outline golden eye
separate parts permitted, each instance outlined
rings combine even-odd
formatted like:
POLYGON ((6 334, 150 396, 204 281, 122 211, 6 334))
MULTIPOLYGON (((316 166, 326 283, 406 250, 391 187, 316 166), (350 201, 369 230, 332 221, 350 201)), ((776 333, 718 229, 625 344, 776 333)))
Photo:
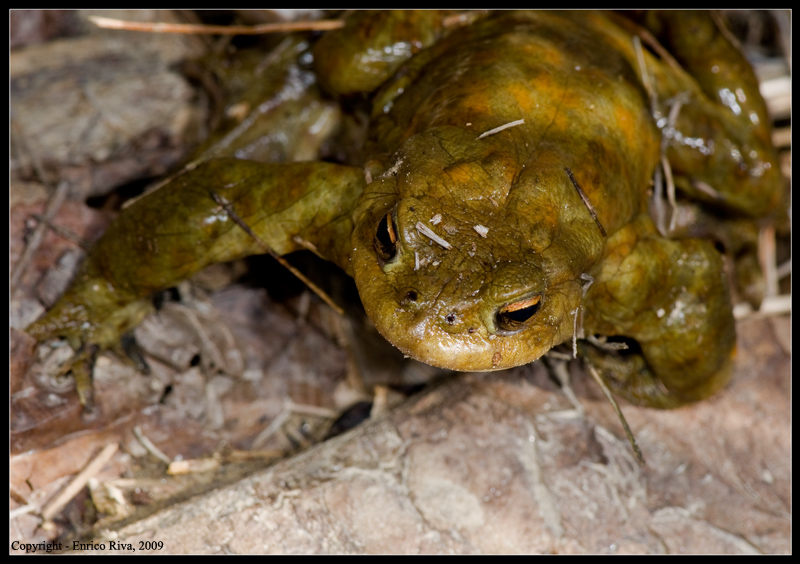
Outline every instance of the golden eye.
POLYGON ((373 243, 376 252, 380 260, 384 262, 389 262, 396 255, 397 249, 397 229, 391 211, 381 218, 378 224, 373 243))
POLYGON ((495 317, 495 324, 498 329, 506 333, 512 333, 517 332, 524 328, 525 323, 531 319, 540 309, 543 298, 544 297, 540 294, 519 301, 502 306, 498 311, 495 317))

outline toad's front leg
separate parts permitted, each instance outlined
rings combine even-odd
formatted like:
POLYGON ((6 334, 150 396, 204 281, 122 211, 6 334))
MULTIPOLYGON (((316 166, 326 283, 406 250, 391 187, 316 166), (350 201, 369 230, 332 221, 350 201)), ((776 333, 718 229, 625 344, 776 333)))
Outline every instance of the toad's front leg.
POLYGON ((711 243, 698 239, 670 240, 659 236, 649 218, 641 215, 637 220, 611 236, 607 242, 603 258, 593 273, 595 281, 586 293, 584 327, 585 333, 632 339, 639 348, 617 354, 590 347, 584 349, 591 362, 598 366, 609 384, 618 394, 635 403, 660 408, 672 408, 708 397, 727 383, 736 338, 730 299, 720 256, 711 243))
POLYGON ((232 159, 219 159, 205 162, 189 172, 180 175, 126 209, 93 248, 69 289, 49 311, 25 330, 39 341, 62 337, 78 352, 68 368, 73 371, 81 403, 91 409, 91 370, 97 354, 102 350, 118 347, 121 335, 135 327, 152 308, 150 298, 154 293, 174 285, 208 265, 269 251, 282 255, 298 249, 304 244, 347 270, 349 266, 349 246, 352 229, 351 210, 364 185, 363 172, 357 168, 325 163, 266 164, 232 159))

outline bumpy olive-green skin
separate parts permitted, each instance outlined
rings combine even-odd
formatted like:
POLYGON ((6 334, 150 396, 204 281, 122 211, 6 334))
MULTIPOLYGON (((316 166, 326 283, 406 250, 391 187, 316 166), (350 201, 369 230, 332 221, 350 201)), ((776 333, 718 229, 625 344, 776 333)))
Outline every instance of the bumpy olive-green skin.
POLYGON ((497 370, 531 362, 578 332, 635 339, 641 350, 621 358, 589 347, 586 352, 620 394, 646 406, 671 407, 706 397, 726 383, 736 335, 720 255, 709 242, 696 239, 670 240, 660 236, 647 214, 647 197, 655 168, 664 158, 684 192, 735 214, 766 215, 778 204, 781 180, 769 139, 768 120, 751 70, 706 13, 645 15, 640 22, 658 34, 677 61, 633 22, 616 15, 588 12, 506 12, 480 17, 467 25, 445 27, 441 13, 358 13, 345 29, 325 35, 314 48, 317 75, 329 95, 375 90, 364 168, 323 163, 268 164, 211 159, 129 208, 94 250, 71 291, 28 331, 40 339, 66 335, 82 353, 83 379, 96 351, 110 346, 147 311, 147 296, 210 263, 264 251, 230 217, 236 213, 279 255, 309 245, 353 275, 368 314, 380 332, 404 353, 429 364, 457 370, 497 370), (634 47, 633 35, 642 35, 661 58, 634 47), (503 311, 528 311, 510 325, 503 321, 503 311), (182 209, 179 219, 167 218, 164 209, 182 209), (143 262, 117 257, 143 253, 143 262))

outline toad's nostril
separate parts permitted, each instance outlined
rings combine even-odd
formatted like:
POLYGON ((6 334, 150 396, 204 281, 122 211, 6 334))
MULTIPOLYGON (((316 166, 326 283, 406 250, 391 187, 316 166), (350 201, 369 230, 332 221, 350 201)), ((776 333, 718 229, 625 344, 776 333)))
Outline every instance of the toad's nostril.
POLYGON ((414 290, 408 290, 404 295, 401 301, 403 303, 416 302, 418 299, 418 293, 414 290))

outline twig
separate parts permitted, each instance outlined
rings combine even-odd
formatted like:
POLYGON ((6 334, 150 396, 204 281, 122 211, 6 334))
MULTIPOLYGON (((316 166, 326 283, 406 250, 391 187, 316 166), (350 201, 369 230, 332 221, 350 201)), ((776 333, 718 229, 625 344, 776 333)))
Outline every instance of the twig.
POLYGON ((41 514, 44 521, 47 522, 52 520, 87 483, 89 479, 95 476, 111 459, 118 450, 118 443, 111 443, 106 445, 98 455, 92 460, 86 466, 64 489, 43 508, 41 514))
POLYGON ((451 249, 452 245, 448 242, 439 236, 432 230, 421 222, 417 222, 415 226, 418 231, 422 234, 426 236, 447 250, 451 249))
POLYGON ((595 367, 590 362, 585 362, 592 376, 598 384, 605 395, 611 404, 618 416, 631 446, 633 450, 638 463, 642 466, 645 466, 645 461, 633 434, 618 404, 595 367))
MULTIPOLYGON (((668 232, 674 231, 677 220, 677 213, 676 190, 672 173, 671 165, 666 155, 667 144, 666 138, 662 133, 661 144, 661 163, 663 170, 666 187, 667 198, 671 206, 671 217, 668 232)), ((682 93, 667 102, 671 104, 666 128, 675 129, 680 110, 682 105, 687 102, 686 95, 682 93)))
POLYGON ((671 233, 675 228, 677 220, 677 209, 676 190, 670 164, 666 154, 662 154, 661 160, 661 164, 666 184, 666 192, 668 201, 671 207, 670 223, 666 233, 671 233))
POLYGON ((564 169, 567 174, 585 206, 599 229, 603 237, 607 237, 607 233, 600 221, 592 204, 588 197, 579 185, 570 168, 564 166, 564 169))
POLYGON ((89 251, 92 247, 92 243, 81 237, 69 230, 56 224, 55 224, 43 215, 34 213, 30 216, 38 221, 46 224, 52 231, 65 239, 74 243, 86 251, 89 251))
POLYGON ((571 404, 581 418, 585 417, 585 413, 582 405, 575 394, 571 386, 569 372, 567 366, 568 360, 554 358, 548 354, 543 357, 542 360, 561 385, 562 392, 571 404))
POLYGON ((251 445, 251 449, 261 449, 268 439, 278 432, 283 425, 284 425, 293 412, 285 407, 253 441, 251 445))
POLYGON ((586 273, 580 275, 582 291, 581 301, 574 312, 573 333, 572 347, 573 351, 573 358, 577 358, 578 349, 577 342, 577 338, 584 338, 583 319, 583 301, 589 289, 595 281, 593 277, 586 273))
POLYGON ((69 183, 66 181, 61 181, 47 202, 44 215, 44 220, 38 224, 28 241, 22 256, 15 266, 10 279, 10 293, 12 295, 34 255, 43 241, 48 226, 66 199, 69 191, 69 183))
POLYGON ((777 266, 776 270, 776 274, 778 281, 790 275, 791 273, 791 259, 789 259, 777 266))
POLYGON ((733 315, 736 320, 755 319, 779 315, 791 314, 791 294, 768 296, 762 300, 760 307, 756 312, 746 301, 735 305, 733 309, 733 315))
POLYGON ((633 35, 632 39, 642 80, 643 85, 650 99, 651 105, 651 112, 656 111, 656 99, 655 92, 651 84, 649 73, 648 73, 640 38, 639 35, 633 35))
POLYGON ((698 180, 693 180, 691 184, 696 189, 710 197, 716 200, 723 200, 722 195, 716 190, 705 182, 698 180))
POLYGON ((160 22, 135 22, 89 15, 89 20, 100 28, 157 33, 192 34, 243 35, 255 35, 271 33, 297 31, 323 31, 341 28, 345 23, 341 20, 302 21, 271 23, 251 26, 233 25, 228 26, 196 24, 183 24, 160 22))
POLYGON ((137 425, 133 429, 134 435, 142 446, 152 455, 166 464, 168 465, 173 461, 162 451, 146 436, 142 433, 141 427, 137 425))
POLYGON ((506 129, 520 125, 525 123, 524 119, 520 119, 518 120, 512 121, 502 125, 486 131, 477 137, 478 140, 482 139, 489 136, 496 134, 506 129))
POLYGON ((765 297, 775 296, 779 294, 779 290, 776 260, 776 252, 775 229, 774 225, 767 225, 760 228, 758 239, 758 259, 761 269, 764 274, 765 297))
POLYGON ((658 231, 661 236, 665 236, 668 234, 665 223, 665 211, 663 201, 663 196, 664 188, 662 167, 656 165, 653 175, 653 197, 652 195, 654 220, 658 231))
POLYGON ((265 251, 305 284, 327 304, 339 314, 344 316, 344 310, 339 306, 320 288, 278 254, 261 238, 235 213, 230 204, 222 199, 218 193, 210 191, 214 201, 224 208, 233 221, 247 233, 251 237, 262 246, 265 251))
POLYGON ((37 153, 31 149, 27 142, 24 132, 19 124, 14 118, 13 105, 11 108, 11 127, 17 134, 11 136, 11 142, 17 147, 20 154, 25 153, 30 159, 35 172, 42 184, 49 188, 51 184, 49 177, 45 170, 42 162, 37 153))

